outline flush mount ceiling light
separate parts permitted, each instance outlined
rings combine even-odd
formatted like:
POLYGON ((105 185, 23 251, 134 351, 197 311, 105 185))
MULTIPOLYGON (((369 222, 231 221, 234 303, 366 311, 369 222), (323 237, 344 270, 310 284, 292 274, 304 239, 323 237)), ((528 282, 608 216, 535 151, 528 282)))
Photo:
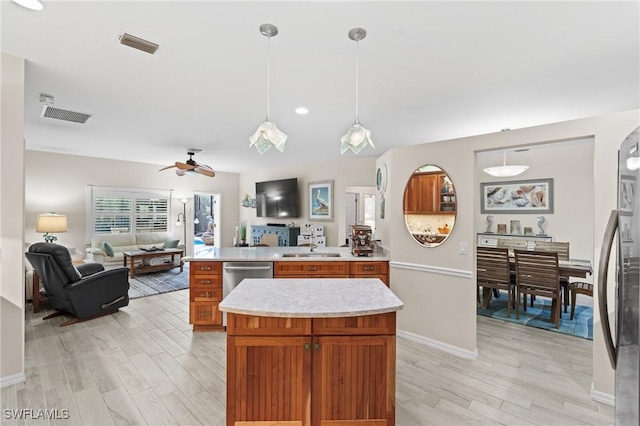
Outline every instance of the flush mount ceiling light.
POLYGON ((270 119, 270 106, 269 102, 270 94, 270 38, 275 36, 279 33, 277 27, 271 24, 262 24, 259 29, 261 34, 267 37, 267 115, 266 120, 262 123, 254 134, 249 138, 250 142, 250 147, 255 146, 260 154, 262 154, 273 146, 281 152, 284 152, 284 145, 288 136, 280 131, 275 124, 270 119))
POLYGON ((15 3, 21 6, 31 10, 39 11, 44 9, 44 4, 41 2, 37 0, 11 0, 15 3))
POLYGON ((492 176, 497 177, 512 177, 520 174, 527 170, 530 166, 520 165, 506 165, 506 149, 503 153, 503 165, 499 166, 491 167, 483 169, 486 173, 492 176))
POLYGON ((368 145, 375 148, 371 138, 370 131, 359 123, 358 110, 359 80, 358 44, 358 42, 366 37, 366 30, 362 28, 354 28, 349 31, 348 38, 356 42, 356 111, 355 121, 350 127, 345 135, 341 139, 341 154, 344 154, 349 149, 357 154, 368 145))

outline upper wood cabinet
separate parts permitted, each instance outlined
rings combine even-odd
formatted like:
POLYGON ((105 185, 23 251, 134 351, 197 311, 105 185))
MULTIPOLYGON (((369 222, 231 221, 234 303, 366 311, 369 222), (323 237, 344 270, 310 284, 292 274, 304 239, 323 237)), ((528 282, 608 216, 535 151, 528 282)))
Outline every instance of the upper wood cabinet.
POLYGON ((418 172, 411 175, 404 191, 404 214, 455 214, 456 210, 456 205, 455 192, 453 192, 453 187, 449 188, 446 184, 445 180, 446 174, 438 172, 428 172, 420 173, 418 172))

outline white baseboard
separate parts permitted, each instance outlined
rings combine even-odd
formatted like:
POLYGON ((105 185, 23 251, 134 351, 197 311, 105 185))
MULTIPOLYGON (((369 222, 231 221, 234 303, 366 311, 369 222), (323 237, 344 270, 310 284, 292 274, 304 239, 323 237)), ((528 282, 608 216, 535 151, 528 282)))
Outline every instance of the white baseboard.
POLYGON ((591 396, 592 400, 608 405, 613 406, 615 406, 615 396, 610 394, 605 393, 598 391, 595 390, 592 382, 591 389, 591 396))
POLYGON ((0 388, 1 388, 19 383, 23 382, 26 380, 24 372, 21 373, 4 377, 0 377, 0 388))
POLYGON ((397 330, 397 336, 431 347, 435 348, 462 358, 475 360, 478 356, 478 350, 470 351, 428 338, 407 331, 397 330))

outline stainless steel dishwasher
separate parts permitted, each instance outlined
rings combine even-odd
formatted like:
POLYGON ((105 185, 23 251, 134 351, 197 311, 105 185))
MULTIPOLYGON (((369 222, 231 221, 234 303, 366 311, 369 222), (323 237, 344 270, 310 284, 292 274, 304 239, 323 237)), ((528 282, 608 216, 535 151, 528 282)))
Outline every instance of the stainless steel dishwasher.
MULTIPOLYGON (((253 262, 223 262, 223 299, 245 278, 273 278, 273 262, 265 262, 255 261, 253 262)), ((223 325, 226 325, 226 313, 223 314, 223 325)))

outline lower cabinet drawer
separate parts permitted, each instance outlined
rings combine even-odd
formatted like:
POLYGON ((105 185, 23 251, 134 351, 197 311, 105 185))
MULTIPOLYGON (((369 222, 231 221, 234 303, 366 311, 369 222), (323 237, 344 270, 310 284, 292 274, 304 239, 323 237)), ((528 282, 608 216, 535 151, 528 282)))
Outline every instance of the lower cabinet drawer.
POLYGON ((191 286, 190 291, 190 302, 211 302, 215 301, 218 302, 222 300, 222 289, 218 287, 213 287, 204 285, 206 286, 191 286))
POLYGON ((190 302, 190 323, 194 325, 222 325, 222 313, 218 308, 219 302, 190 302))
POLYGON ((190 286, 205 286, 212 287, 212 286, 221 288, 222 282, 221 275, 192 275, 190 279, 190 286))
POLYGON ((373 261, 361 262, 355 261, 350 264, 350 271, 352 275, 380 275, 388 273, 388 262, 379 262, 373 261))

